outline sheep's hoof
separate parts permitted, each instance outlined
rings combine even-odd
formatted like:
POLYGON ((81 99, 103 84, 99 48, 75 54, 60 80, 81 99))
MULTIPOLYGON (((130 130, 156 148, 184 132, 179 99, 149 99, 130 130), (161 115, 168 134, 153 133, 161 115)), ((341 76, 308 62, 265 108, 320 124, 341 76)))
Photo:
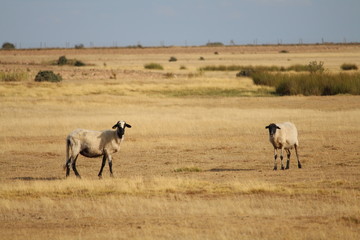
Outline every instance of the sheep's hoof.
POLYGON ((281 166, 281 170, 285 170, 284 166, 281 166))
POLYGON ((277 170, 277 166, 274 166, 273 170, 276 171, 277 170))
POLYGON ((300 164, 298 164, 298 168, 302 168, 302 165, 300 164))
POLYGON ((99 179, 102 179, 102 175, 98 175, 99 179))

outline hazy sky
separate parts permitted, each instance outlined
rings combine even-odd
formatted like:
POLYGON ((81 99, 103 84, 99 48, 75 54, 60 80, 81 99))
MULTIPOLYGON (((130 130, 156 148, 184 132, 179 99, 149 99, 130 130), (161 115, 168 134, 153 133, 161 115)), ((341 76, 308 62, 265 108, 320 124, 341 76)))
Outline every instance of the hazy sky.
POLYGON ((7 42, 13 42, 18 48, 39 47, 72 47, 76 44, 82 44, 86 46, 126 46, 140 44, 144 46, 177 45, 203 45, 209 42, 216 42, 241 44, 296 43, 345 42, 360 42, 360 0, 129 0, 125 1, 121 0, 1 0, 0 7, 0 44, 7 42))

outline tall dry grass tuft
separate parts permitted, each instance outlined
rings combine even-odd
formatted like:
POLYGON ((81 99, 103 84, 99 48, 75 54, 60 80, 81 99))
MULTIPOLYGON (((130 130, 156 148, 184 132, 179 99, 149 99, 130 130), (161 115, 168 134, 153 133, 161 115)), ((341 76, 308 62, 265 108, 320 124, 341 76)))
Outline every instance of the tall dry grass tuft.
POLYGON ((343 73, 333 74, 329 73, 289 74, 278 73, 276 74, 266 72, 252 73, 252 77, 255 84, 259 85, 274 86, 277 94, 282 95, 299 95, 299 94, 307 96, 312 95, 323 96, 328 95, 347 94, 360 95, 360 73, 343 73))
POLYGON ((44 197, 55 199, 69 198, 78 197, 82 198, 93 197, 120 196, 124 195, 135 196, 157 196, 162 197, 168 194, 189 194, 222 195, 267 193, 292 194, 293 191, 282 186, 274 186, 264 182, 254 181, 240 182, 236 181, 220 183, 183 178, 165 177, 155 177, 150 179, 146 179, 142 177, 136 177, 132 178, 106 179, 100 181, 98 180, 76 180, 78 179, 56 180, 17 181, 10 183, 4 183, 0 184, 0 198, 5 199, 26 199, 44 197))

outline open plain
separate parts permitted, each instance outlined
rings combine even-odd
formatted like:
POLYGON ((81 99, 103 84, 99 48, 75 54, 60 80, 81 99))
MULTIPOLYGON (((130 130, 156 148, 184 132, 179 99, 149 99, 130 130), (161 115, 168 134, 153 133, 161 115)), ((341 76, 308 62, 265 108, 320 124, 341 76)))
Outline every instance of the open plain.
POLYGON ((251 239, 360 239, 360 97, 349 95, 325 96, 275 96, 272 88, 253 85, 251 78, 235 76, 236 72, 201 72, 198 67, 209 65, 238 65, 287 66, 321 60, 328 72, 339 72, 341 63, 360 64, 360 44, 342 45, 298 45, 203 47, 77 49, 49 49, 0 51, 0 72, 19 73, 24 77, 21 81, 0 81, 0 239, 251 239), (119 120, 124 120, 133 126, 126 130, 126 136, 119 152, 113 155, 114 178, 110 178, 107 165, 104 169, 102 181, 97 176, 101 163, 101 158, 90 159, 79 155, 77 167, 83 179, 77 180, 72 172, 67 180, 63 168, 65 161, 65 137, 76 128, 99 130, 109 129, 119 120), (294 153, 288 171, 273 171, 273 149, 268 140, 268 133, 265 128, 271 122, 293 121, 299 130, 299 153, 303 168, 298 170, 294 153), (34 83, 35 76, 39 70, 51 70, 63 76, 63 81, 58 83, 34 83), (63 55, 70 59, 78 59, 89 65, 81 67, 50 65, 63 55), (165 70, 150 70, 143 68, 146 63, 160 63, 165 70), (178 58, 174 63, 168 61, 171 56, 178 58))

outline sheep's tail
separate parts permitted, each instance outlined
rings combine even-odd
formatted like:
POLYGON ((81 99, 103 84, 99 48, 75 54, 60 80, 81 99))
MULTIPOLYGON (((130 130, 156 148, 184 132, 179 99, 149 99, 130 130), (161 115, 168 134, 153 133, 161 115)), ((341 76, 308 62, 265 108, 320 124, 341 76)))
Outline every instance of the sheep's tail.
POLYGON ((66 170, 69 159, 70 151, 69 153, 70 149, 70 146, 71 142, 69 138, 67 138, 66 141, 66 160, 64 166, 63 164, 63 169, 66 170))

